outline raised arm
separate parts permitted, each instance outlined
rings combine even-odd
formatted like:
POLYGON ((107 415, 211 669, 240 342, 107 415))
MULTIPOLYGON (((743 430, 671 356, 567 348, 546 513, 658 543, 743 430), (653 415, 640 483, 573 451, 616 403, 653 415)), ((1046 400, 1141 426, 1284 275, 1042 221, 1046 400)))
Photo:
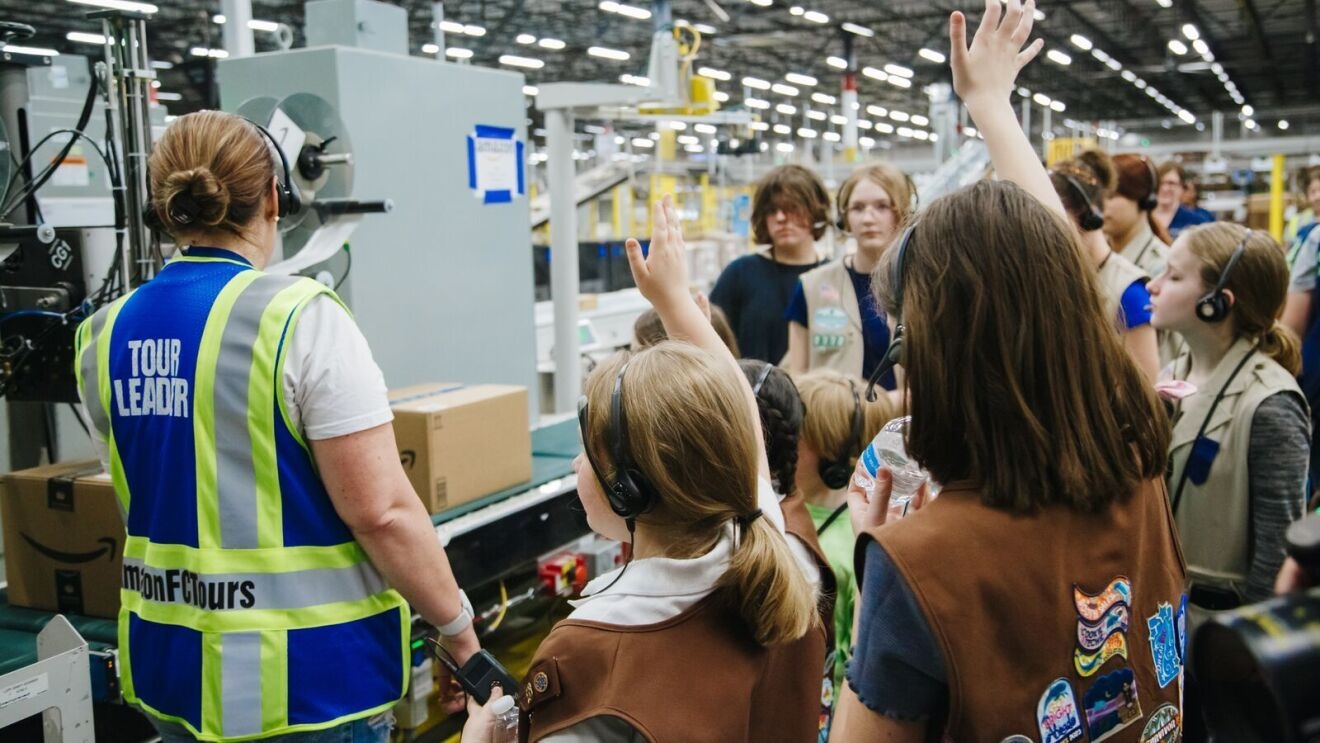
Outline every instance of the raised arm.
MULTIPOLYGON (((643 257, 641 246, 636 239, 631 238, 626 241, 627 255, 636 286, 658 313, 669 338, 688 342, 703 349, 728 366, 740 382, 752 422, 759 421, 759 410, 751 389, 737 362, 693 297, 690 291, 685 244, 681 232, 681 225, 670 196, 666 195, 653 209, 653 233, 647 257, 643 257)), ((770 480, 768 461, 765 454, 761 426, 757 423, 754 427, 758 456, 758 472, 761 478, 770 480)))
POLYGON ((955 89, 986 141, 997 176, 1021 186, 1048 207, 1066 216, 1064 209, 1033 146, 1019 124, 1011 100, 1018 72, 1039 54, 1045 43, 1039 39, 1026 46, 1034 21, 1035 0, 1009 0, 1005 9, 998 0, 986 0, 984 16, 969 48, 966 38, 966 17, 959 11, 950 16, 951 65, 955 89))

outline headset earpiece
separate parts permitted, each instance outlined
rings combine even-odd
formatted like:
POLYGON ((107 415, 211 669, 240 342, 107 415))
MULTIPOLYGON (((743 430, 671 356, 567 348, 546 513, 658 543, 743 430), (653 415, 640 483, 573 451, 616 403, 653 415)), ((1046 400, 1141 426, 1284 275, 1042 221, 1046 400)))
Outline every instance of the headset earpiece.
POLYGON ((300 212, 303 206, 301 195, 296 184, 291 177, 291 171, 287 157, 278 143, 266 128, 249 119, 248 121, 268 140, 274 151, 279 166, 276 172, 277 214, 280 218, 295 215, 300 212))
POLYGON ((612 444, 612 453, 616 469, 616 481, 607 484, 606 493, 612 509, 619 516, 630 520, 652 509, 657 499, 656 491, 644 474, 633 465, 628 454, 626 419, 622 398, 622 382, 629 363, 625 363, 616 376, 611 398, 611 409, 606 431, 607 438, 612 444))
POLYGON ((1157 171, 1149 158, 1141 155, 1141 159, 1148 171, 1150 177, 1151 187, 1147 196, 1139 202, 1139 206, 1142 211, 1150 212, 1155 210, 1158 204, 1159 177, 1157 171))
POLYGON ((863 416, 860 397, 855 383, 849 378, 849 385, 853 401, 850 437, 837 458, 829 460, 821 458, 818 471, 823 483, 832 490, 840 489, 846 486, 853 470, 850 460, 854 447, 860 449, 862 436, 863 416))
POLYGON ((1252 230, 1248 229, 1236 247, 1213 289, 1198 300, 1195 311, 1197 318, 1208 323, 1214 323, 1221 322, 1226 319, 1232 305, 1229 296, 1225 291, 1231 272, 1244 254, 1248 241, 1252 234, 1252 230))

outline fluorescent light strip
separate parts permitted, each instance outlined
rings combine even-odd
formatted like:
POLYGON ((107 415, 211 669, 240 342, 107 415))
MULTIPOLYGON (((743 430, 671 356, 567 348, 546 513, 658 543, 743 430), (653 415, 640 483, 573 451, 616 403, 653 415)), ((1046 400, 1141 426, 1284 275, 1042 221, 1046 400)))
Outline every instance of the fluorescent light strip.
POLYGON ((698 75, 722 82, 726 82, 731 80, 733 76, 729 72, 708 67, 702 67, 697 70, 698 75))
POLYGON ((627 52, 610 48, 593 46, 586 51, 590 56, 617 61, 627 61, 631 55, 627 52))
POLYGON ((791 72, 785 75, 785 80, 790 83, 811 87, 818 85, 818 79, 809 75, 791 72))
POLYGON ((884 66, 885 72, 892 76, 896 76, 909 79, 914 77, 914 71, 909 68, 900 65, 889 63, 884 66))
POLYGON ((181 101, 183 97, 181 94, 169 92, 158 91, 154 94, 158 101, 164 101, 168 102, 181 101))
POLYGON ((811 100, 817 103, 831 106, 837 104, 837 99, 835 96, 820 92, 814 92, 811 96, 811 100))
POLYGON ((645 20, 651 18, 651 11, 646 9, 622 3, 615 2, 614 0, 603 0, 598 4, 598 8, 602 10, 638 20, 645 20))
POLYGON ((849 22, 845 22, 841 24, 841 29, 846 32, 867 38, 872 38, 876 35, 873 30, 857 24, 849 22))
POLYGON ((446 57, 457 59, 468 59, 472 58, 474 54, 473 50, 459 47, 448 47, 445 52, 446 57))
POLYGON ((124 0, 67 0, 70 2, 79 5, 148 14, 158 13, 159 8, 154 4, 124 0))
POLYGON ((946 60, 946 55, 938 51, 927 48, 921 48, 918 53, 920 57, 928 61, 938 64, 943 64, 946 60))
POLYGON ((100 34, 89 33, 73 31, 66 34, 66 40, 73 42, 95 45, 104 45, 106 42, 106 37, 100 34))
POLYGON ((774 83, 771 87, 772 91, 778 94, 790 97, 795 97, 800 95, 800 90, 793 86, 781 83, 774 83))
POLYGON ((826 58, 826 64, 833 69, 846 70, 848 65, 846 60, 840 57, 834 56, 830 56, 826 58))
POLYGON ((770 82, 762 79, 748 76, 750 77, 743 77, 741 83, 746 87, 761 90, 770 90, 772 86, 770 82))
POLYGON ((537 45, 543 48, 556 51, 564 49, 566 46, 566 42, 558 39, 550 38, 542 38, 537 43, 537 45))
POLYGON ((505 54, 499 57, 498 62, 503 65, 535 70, 543 68, 545 64, 543 60, 515 55, 505 54))

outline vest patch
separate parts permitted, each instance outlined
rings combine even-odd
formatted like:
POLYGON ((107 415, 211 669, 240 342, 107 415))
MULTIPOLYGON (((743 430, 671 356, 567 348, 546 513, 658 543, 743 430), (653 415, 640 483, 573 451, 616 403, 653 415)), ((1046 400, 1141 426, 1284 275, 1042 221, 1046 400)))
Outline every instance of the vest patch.
POLYGON ((146 600, 162 603, 180 603, 206 610, 246 609, 255 606, 255 582, 248 580, 206 581, 191 571, 176 569, 160 570, 124 563, 122 574, 122 585, 124 589, 139 593, 146 600))
POLYGON ((844 347, 846 340, 846 336, 838 334, 813 334, 812 339, 812 347, 824 349, 836 349, 844 347))
POLYGON ((1082 723, 1071 684, 1064 678, 1058 678, 1049 685, 1037 704, 1037 720, 1042 743, 1069 743, 1079 740, 1083 735, 1082 723))
POLYGON ((1177 644, 1174 613, 1170 603, 1162 603, 1158 605, 1156 614, 1148 618, 1149 640, 1159 686, 1163 688, 1176 679, 1182 670, 1182 662, 1177 644))
POLYGON ((848 325, 848 318, 844 310, 836 306, 826 306, 817 309, 814 313, 812 321, 814 328, 824 331, 839 331, 845 329, 848 325))
POLYGON ((1129 624, 1131 586, 1128 578, 1120 576, 1113 579, 1104 590, 1097 594, 1090 594, 1075 585, 1073 589, 1078 618, 1077 623, 1077 644, 1074 654, 1074 665, 1078 674, 1084 677, 1093 676, 1108 661, 1115 657, 1128 658, 1126 634, 1129 624))
POLYGON ((1090 739, 1094 743, 1098 743, 1112 736, 1125 727, 1142 718, 1135 677, 1131 669, 1124 667, 1099 678, 1084 695, 1084 705, 1090 739))
POLYGON ((132 339, 126 343, 131 361, 131 374, 127 379, 115 378, 112 385, 117 411, 120 417, 128 417, 152 415, 186 418, 190 417, 189 402, 189 379, 178 377, 181 341, 175 338, 132 339))
POLYGON ((1149 718, 1144 728, 1140 739, 1140 743, 1176 743, 1181 737, 1178 709, 1173 705, 1167 703, 1155 711, 1149 718))

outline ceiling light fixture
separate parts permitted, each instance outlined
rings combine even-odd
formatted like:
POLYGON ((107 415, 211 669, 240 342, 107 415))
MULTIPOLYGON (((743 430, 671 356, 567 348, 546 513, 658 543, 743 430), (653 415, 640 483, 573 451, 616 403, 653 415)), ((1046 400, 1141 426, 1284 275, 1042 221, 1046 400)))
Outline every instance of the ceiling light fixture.
POLYGON ((920 57, 936 64, 943 64, 946 60, 946 55, 938 51, 924 47, 919 50, 918 54, 920 57))
POLYGON ((785 75, 785 80, 791 83, 811 87, 818 85, 818 79, 812 76, 800 73, 790 72, 785 75))
POLYGON ((1088 38, 1079 34, 1072 34, 1070 38, 1070 42, 1079 49, 1083 51, 1090 51, 1094 45, 1088 38))
POLYGON ((762 79, 749 76, 742 78, 742 84, 746 87, 761 90, 770 90, 772 86, 770 82, 762 79))
POLYGON ((697 70, 698 75, 719 81, 726 82, 731 80, 732 76, 729 72, 708 67, 702 67, 697 70))
POLYGON ((904 78, 910 78, 914 77, 914 72, 912 69, 892 63, 888 63, 884 67, 885 72, 892 76, 896 76, 904 78))
POLYGON ((134 2, 127 0, 68 0, 69 2, 80 5, 147 14, 157 13, 159 9, 157 5, 141 2, 134 2))
POLYGON ((528 69, 540 69, 544 67, 545 63, 543 60, 515 55, 505 54, 498 57, 498 62, 503 65, 528 69))
POLYGON ((875 35, 874 31, 869 28, 850 22, 844 22, 841 26, 843 31, 867 38, 873 38, 875 35))
POLYGON ((848 66, 847 61, 840 57, 834 56, 829 56, 826 60, 827 65, 833 68, 841 70, 846 70, 848 66))
POLYGON ((610 0, 602 0, 598 5, 598 9, 638 20, 645 20, 651 18, 652 12, 646 9, 610 0))
POLYGON ((551 38, 542 38, 537 43, 537 45, 543 48, 556 51, 564 49, 566 47, 566 43, 562 40, 551 38))
POLYGON ((1071 65, 1072 61, 1071 56, 1057 49, 1050 49, 1047 53, 1047 58, 1051 61, 1062 66, 1066 66, 1071 65))
POLYGON ((818 103, 829 106, 836 105, 837 101, 836 97, 825 93, 815 92, 811 96, 811 100, 818 103))
POLYGON ((628 52, 604 47, 593 46, 586 51, 590 56, 617 61, 627 61, 631 56, 628 52))

